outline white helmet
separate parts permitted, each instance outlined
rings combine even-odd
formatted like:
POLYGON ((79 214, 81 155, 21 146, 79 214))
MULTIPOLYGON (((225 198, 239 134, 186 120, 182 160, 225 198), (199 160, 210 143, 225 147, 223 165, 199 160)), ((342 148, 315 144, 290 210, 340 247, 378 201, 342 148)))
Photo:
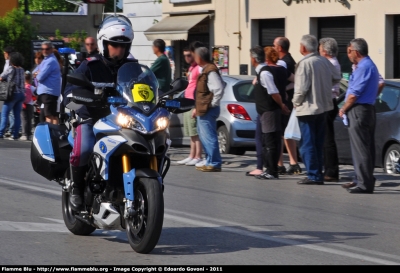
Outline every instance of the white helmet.
POLYGON ((97 37, 98 48, 100 52, 104 57, 109 58, 107 43, 110 42, 121 43, 126 44, 125 59, 129 54, 131 45, 134 38, 134 34, 130 20, 126 17, 122 15, 113 15, 105 18, 99 27, 97 37))

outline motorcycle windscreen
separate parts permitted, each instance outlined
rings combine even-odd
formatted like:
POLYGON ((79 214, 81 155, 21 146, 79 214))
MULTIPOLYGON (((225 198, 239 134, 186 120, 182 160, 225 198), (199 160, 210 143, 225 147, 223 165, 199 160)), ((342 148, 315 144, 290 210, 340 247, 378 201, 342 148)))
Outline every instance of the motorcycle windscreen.
POLYGON ((159 87, 157 79, 154 74, 147 66, 132 62, 124 64, 118 71, 117 82, 117 90, 127 102, 129 107, 136 107, 145 111, 143 112, 149 112, 157 105, 158 97, 158 87, 159 87))

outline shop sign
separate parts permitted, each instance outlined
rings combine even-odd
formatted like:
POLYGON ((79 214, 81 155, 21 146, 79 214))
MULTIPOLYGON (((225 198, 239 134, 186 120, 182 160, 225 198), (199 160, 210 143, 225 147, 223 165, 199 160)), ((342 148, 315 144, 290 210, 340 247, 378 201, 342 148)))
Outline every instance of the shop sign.
POLYGON ((228 75, 229 73, 229 46, 213 46, 212 49, 212 57, 214 64, 218 67, 221 74, 222 75, 228 75))

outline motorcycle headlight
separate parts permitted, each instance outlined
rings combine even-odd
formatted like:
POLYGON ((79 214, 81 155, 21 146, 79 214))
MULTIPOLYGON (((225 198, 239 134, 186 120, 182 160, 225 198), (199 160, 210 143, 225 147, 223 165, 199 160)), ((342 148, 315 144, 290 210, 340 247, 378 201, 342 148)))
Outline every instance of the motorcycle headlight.
POLYGON ((118 124, 119 125, 124 128, 131 129, 144 133, 147 133, 147 131, 141 123, 132 117, 121 113, 117 115, 117 120, 116 120, 118 124))
POLYGON ((120 127, 128 128, 131 121, 131 118, 127 116, 120 113, 117 117, 117 121, 118 125, 122 126, 120 127))
POLYGON ((167 128, 169 124, 169 119, 166 117, 161 117, 157 119, 155 124, 156 126, 157 131, 163 130, 167 128))

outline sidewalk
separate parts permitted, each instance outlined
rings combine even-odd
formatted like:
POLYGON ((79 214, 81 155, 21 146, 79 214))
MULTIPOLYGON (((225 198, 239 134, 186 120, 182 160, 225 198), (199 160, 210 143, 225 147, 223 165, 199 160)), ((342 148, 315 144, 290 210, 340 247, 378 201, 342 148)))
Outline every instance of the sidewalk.
MULTIPOLYGON (((235 172, 244 173, 248 171, 252 171, 256 165, 256 151, 246 151, 245 155, 241 156, 226 154, 222 154, 222 172, 235 172)), ((376 187, 384 187, 382 188, 398 191, 400 191, 400 175, 393 175, 385 173, 382 168, 375 168, 375 176, 377 180, 376 187)), ((171 147, 168 153, 171 160, 171 165, 178 165, 176 162, 185 158, 188 156, 190 149, 189 147, 171 147)), ((347 165, 340 165, 340 183, 350 182, 354 174, 354 170, 353 166, 347 165)), ((288 164, 288 158, 287 154, 284 154, 284 160, 286 167, 288 164)), ((300 176, 281 176, 282 179, 287 178, 294 178, 300 176)), ((305 168, 303 163, 299 163, 299 164, 305 174, 305 168)))

